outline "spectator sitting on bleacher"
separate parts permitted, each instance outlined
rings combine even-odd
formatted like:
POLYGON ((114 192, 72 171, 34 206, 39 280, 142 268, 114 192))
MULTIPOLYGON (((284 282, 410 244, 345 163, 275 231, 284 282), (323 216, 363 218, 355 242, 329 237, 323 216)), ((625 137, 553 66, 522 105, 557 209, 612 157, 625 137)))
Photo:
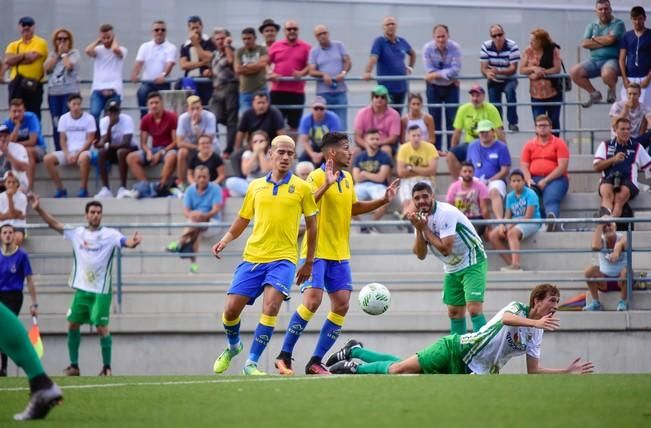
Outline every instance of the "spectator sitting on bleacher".
MULTIPOLYGON (((457 208, 469 219, 490 219, 490 214, 488 209, 489 197, 489 191, 485 184, 480 180, 474 177, 475 171, 472 163, 468 162, 463 162, 461 170, 460 179, 453 182, 449 186, 446 198, 447 202, 457 208)), ((473 224, 479 236, 484 237, 487 230, 487 225, 479 225, 473 224)))
POLYGON ((630 138, 637 139, 647 131, 651 122, 651 107, 644 104, 640 103, 641 86, 636 83, 631 83, 626 90, 627 99, 619 101, 612 104, 609 114, 611 118, 611 138, 615 138, 615 125, 619 118, 627 118, 630 122, 630 138))
POLYGON ((651 157, 638 142, 631 139, 630 134, 631 125, 629 119, 621 118, 616 121, 615 126, 616 137, 608 141, 603 141, 596 150, 593 164, 595 171, 601 172, 602 176, 599 188, 599 193, 601 197, 601 206, 607 208, 614 217, 620 217, 625 204, 639 193, 637 177, 639 169, 647 169, 651 167, 651 157))
POLYGON ((311 161, 316 168, 323 163, 323 155, 321 152, 321 140, 327 132, 343 131, 339 117, 333 112, 327 109, 325 98, 318 96, 311 102, 311 112, 304 115, 301 119, 298 130, 299 134, 298 141, 303 147, 303 151, 299 157, 298 161, 311 161))
POLYGON ((198 145, 196 153, 188 160, 188 170, 187 179, 190 185, 195 184, 194 175, 194 170, 201 165, 208 167, 210 182, 221 186, 226 177, 224 163, 219 154, 215 152, 213 144, 212 137, 208 135, 201 135, 198 140, 198 145))
MULTIPOLYGON (((521 152, 520 165, 525 178, 525 183, 531 187, 536 186, 542 193, 542 202, 547 218, 558 218, 560 214, 560 205, 569 188, 568 169, 570 154, 566 143, 560 138, 552 135, 552 121, 547 115, 536 116, 535 125, 536 136, 525 144, 521 152)), ((547 226, 547 231, 555 231, 555 224, 551 223, 547 226)))
POLYGON ((296 175, 303 180, 306 181, 310 173, 315 169, 314 165, 310 162, 305 161, 303 162, 298 162, 295 168, 295 175, 296 175))
MULTIPOLYGON (((189 222, 196 223, 212 223, 221 222, 222 216, 222 190, 220 186, 210 181, 210 174, 207 167, 203 165, 198 165, 194 171, 194 184, 189 187, 185 193, 184 198, 184 215, 189 222)), ((189 227, 184 229, 182 234, 178 241, 171 242, 166 249, 171 252, 188 252, 197 253, 199 249, 199 239, 201 235, 208 231, 208 228, 189 227)), ((198 273, 198 267, 195 256, 191 256, 190 273, 198 273)))
POLYGON ((470 88, 469 92, 471 101, 460 106, 457 111, 453 124, 454 130, 451 140, 449 152, 446 157, 450 178, 455 181, 458 178, 461 167, 461 162, 466 162, 467 151, 469 143, 479 138, 477 127, 480 121, 487 120, 491 122, 499 140, 503 142, 506 142, 502 119, 497 108, 491 104, 485 101, 485 91, 482 86, 475 84, 470 88), (464 142, 460 144, 462 132, 464 135, 464 142))
MULTIPOLYGON (((505 253, 499 253, 500 257, 508 264, 500 269, 501 271, 522 272, 521 261, 521 255, 516 252, 520 250, 520 241, 534 235, 541 228, 541 224, 535 223, 517 223, 506 226, 502 224, 492 229, 489 233, 489 239, 495 249, 500 250, 506 250, 508 242, 508 249, 515 252, 511 254, 505 253)), ((513 190, 507 195, 506 202, 505 219, 541 219, 539 198, 533 190, 526 186, 525 177, 522 171, 515 169, 510 172, 510 184, 513 190)))
POLYGON ((7 171, 2 178, 5 191, 0 194, 0 224, 12 224, 15 230, 14 237, 14 242, 16 246, 20 247, 24 241, 25 235, 26 216, 27 206, 27 198, 25 194, 19 190, 19 183, 18 178, 14 175, 12 171, 7 171))
POLYGON ((511 165, 511 157, 507 145, 503 142, 496 139, 493 124, 487 120, 483 120, 478 123, 477 128, 479 135, 479 139, 473 142, 468 146, 466 160, 473 165, 475 177, 476 177, 488 186, 489 195, 494 216, 499 219, 503 217, 504 211, 503 199, 506 195, 506 181, 511 165))
POLYGON ((84 198, 88 196, 88 182, 91 164, 91 154, 89 150, 96 138, 96 123, 92 116, 82 110, 82 98, 80 94, 73 94, 68 97, 68 112, 59 117, 58 128, 60 139, 61 149, 46 155, 44 159, 44 164, 52 181, 56 188, 55 198, 67 197, 67 191, 64 186, 57 170, 58 165, 78 167, 80 174, 80 189, 76 197, 84 198))
POLYGON ((422 136, 426 136, 428 141, 434 143, 436 138, 435 133, 435 123, 433 117, 427 112, 422 110, 423 102, 422 96, 418 93, 410 93, 408 96, 407 111, 401 118, 401 137, 400 141, 403 142, 407 139, 407 129, 413 125, 418 125, 421 129, 422 136))
POLYGON ((230 177, 226 179, 225 184, 232 196, 238 196, 243 197, 246 193, 249 183, 254 179, 259 178, 267 174, 272 168, 272 163, 269 154, 269 140, 268 135, 265 131, 259 130, 253 132, 251 136, 251 149, 244 152, 241 157, 241 170, 245 178, 238 176, 230 177))
POLYGON ((378 129, 380 136, 379 146, 381 150, 393 157, 398 150, 400 134, 400 116, 398 112, 388 106, 391 101, 389 93, 386 87, 381 85, 376 85, 371 93, 371 104, 359 110, 355 117, 354 123, 355 143, 357 147, 353 154, 365 149, 364 135, 371 129, 378 129))
POLYGON ((173 111, 165 110, 163 100, 159 92, 155 91, 148 94, 147 99, 148 113, 140 121, 140 150, 130 153, 127 157, 127 163, 132 174, 137 181, 135 188, 138 193, 132 191, 124 196, 131 197, 145 197, 150 191, 144 167, 154 167, 163 162, 162 171, 155 190, 156 194, 164 194, 164 189, 172 184, 171 180, 177 165, 176 135, 177 125, 177 115, 173 111), (151 144, 148 143, 151 136, 151 144))
POLYGON ((127 184, 127 174, 128 168, 126 160, 128 154, 136 149, 133 139, 134 128, 133 121, 130 116, 121 112, 120 103, 115 100, 109 100, 105 108, 106 114, 100 121, 100 139, 96 146, 98 150, 98 167, 103 188, 95 196, 96 199, 108 198, 114 198, 110 189, 109 176, 109 164, 118 164, 119 169, 120 185, 117 194, 117 198, 123 198, 128 195, 127 184))
MULTIPOLYGON (((29 186, 27 171, 29 167, 29 156, 26 149, 22 144, 9 141, 9 131, 6 125, 0 123, 0 177, 3 177, 7 171, 12 171, 19 181, 20 185, 20 189, 24 192, 28 192, 29 186)), ((0 181, 0 191, 4 191, 4 184, 0 181)))
POLYGON ((604 309, 599 300, 599 291, 604 292, 619 290, 621 297, 617 305, 617 311, 628 311, 626 278, 627 272, 626 263, 626 239, 625 235, 617 232, 615 223, 607 221, 608 217, 604 216, 605 223, 598 223, 593 234, 591 246, 593 252, 599 252, 598 256, 599 264, 586 267, 584 273, 592 299, 591 303, 583 307, 583 311, 596 311, 604 309))
MULTIPOLYGON (((358 154, 353 161, 353 177, 355 181, 354 190, 359 201, 368 201, 377 199, 383 197, 389 184, 393 165, 393 160, 386 152, 379 150, 379 132, 375 129, 371 129, 366 132, 365 139, 366 149, 358 154)), ((373 211, 372 218, 375 221, 381 219, 389 205, 387 204, 373 211)), ((378 232, 374 227, 367 227, 365 226, 360 229, 362 233, 378 232)), ((360 216, 354 216, 354 220, 360 220, 360 216)))

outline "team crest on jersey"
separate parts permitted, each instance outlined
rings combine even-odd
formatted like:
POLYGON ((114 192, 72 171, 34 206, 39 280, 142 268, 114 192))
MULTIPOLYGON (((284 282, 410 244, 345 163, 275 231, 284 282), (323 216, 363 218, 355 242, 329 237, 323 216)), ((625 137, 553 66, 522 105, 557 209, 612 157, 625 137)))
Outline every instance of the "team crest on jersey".
POLYGON ((345 180, 344 182, 347 189, 350 189, 350 185, 348 180, 345 180))
POLYGON ((293 185, 289 185, 288 189, 288 193, 290 193, 290 194, 295 192, 295 186, 293 185))

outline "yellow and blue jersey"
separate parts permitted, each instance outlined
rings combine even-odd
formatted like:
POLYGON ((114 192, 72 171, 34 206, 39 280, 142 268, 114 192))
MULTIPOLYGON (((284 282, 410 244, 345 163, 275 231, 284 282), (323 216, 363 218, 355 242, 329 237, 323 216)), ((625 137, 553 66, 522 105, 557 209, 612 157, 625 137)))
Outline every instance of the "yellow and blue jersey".
POLYGON ((253 180, 249 185, 238 216, 248 220, 254 220, 253 231, 246 244, 243 254, 243 259, 248 262, 255 263, 267 263, 280 260, 288 260, 295 264, 297 263, 297 242, 301 215, 310 216, 317 214, 317 207, 309 184, 289 172, 280 182, 276 183, 271 179, 271 172, 264 177, 253 180))
MULTIPOLYGON (((337 182, 330 186, 317 204, 319 213, 317 217, 317 235, 316 258, 330 260, 350 260, 350 247, 349 238, 353 204, 357 202, 352 176, 349 172, 341 170, 337 182)), ((312 186, 312 191, 315 192, 325 184, 326 178, 325 168, 323 166, 310 173, 306 181, 312 186)), ((305 258, 307 254, 307 244, 304 238, 301 251, 301 258, 305 258)))

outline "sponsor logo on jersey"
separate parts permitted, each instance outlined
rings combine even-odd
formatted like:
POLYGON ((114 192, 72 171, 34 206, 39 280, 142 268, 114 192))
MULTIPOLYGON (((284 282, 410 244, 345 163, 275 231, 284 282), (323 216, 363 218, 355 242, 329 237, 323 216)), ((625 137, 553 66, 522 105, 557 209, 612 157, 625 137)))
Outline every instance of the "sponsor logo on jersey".
POLYGON ((507 332, 506 339, 507 342, 512 349, 520 351, 525 351, 526 349, 526 344, 521 342, 520 336, 518 332, 515 332, 512 336, 510 332, 507 332))

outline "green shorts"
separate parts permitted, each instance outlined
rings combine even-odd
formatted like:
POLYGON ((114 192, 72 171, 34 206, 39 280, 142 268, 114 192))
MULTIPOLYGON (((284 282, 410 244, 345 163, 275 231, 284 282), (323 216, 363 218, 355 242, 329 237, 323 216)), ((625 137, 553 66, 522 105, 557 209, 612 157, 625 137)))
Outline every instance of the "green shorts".
POLYGON ((418 360, 422 373, 427 374, 466 374, 470 372, 461 357, 460 348, 460 337, 456 334, 452 334, 441 338, 431 345, 417 353, 418 360))
POLYGON ((90 324, 96 326, 107 326, 109 323, 109 317, 112 300, 112 293, 102 294, 92 293, 81 290, 76 290, 67 314, 67 320, 72 323, 77 324, 90 324))
POLYGON ((476 264, 468 267, 457 272, 445 274, 443 288, 443 303, 447 305, 456 306, 465 306, 467 302, 483 302, 486 285, 487 275, 487 261, 484 260, 476 264))

